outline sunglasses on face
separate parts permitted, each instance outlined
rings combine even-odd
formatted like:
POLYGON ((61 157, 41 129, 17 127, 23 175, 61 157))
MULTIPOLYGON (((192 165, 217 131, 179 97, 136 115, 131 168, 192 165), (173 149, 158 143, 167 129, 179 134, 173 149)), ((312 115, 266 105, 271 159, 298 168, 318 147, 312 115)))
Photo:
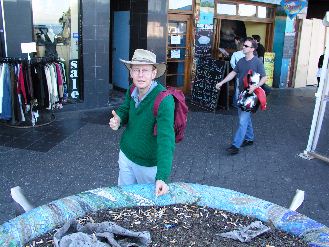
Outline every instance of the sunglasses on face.
POLYGON ((254 47, 250 46, 244 44, 243 47, 248 48, 252 48, 254 47))

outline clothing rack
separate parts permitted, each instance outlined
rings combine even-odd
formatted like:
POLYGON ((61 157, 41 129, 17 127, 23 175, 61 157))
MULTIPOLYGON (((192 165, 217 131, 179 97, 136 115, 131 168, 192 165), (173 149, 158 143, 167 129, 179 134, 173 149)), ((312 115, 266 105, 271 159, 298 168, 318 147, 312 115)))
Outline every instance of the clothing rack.
MULTIPOLYGON (((7 86, 7 106, 5 115, 0 115, 0 123, 4 124, 11 127, 23 128, 41 126, 54 121, 55 117, 53 113, 55 109, 62 109, 63 89, 63 82, 66 82, 65 70, 59 69, 60 63, 64 63, 57 57, 53 56, 49 57, 34 57, 29 59, 25 58, 5 57, 0 58, 0 64, 7 64, 7 67, 2 67, 7 71, 3 73, 10 73, 11 81, 9 85, 7 81, 2 81, 2 84, 7 86), (38 76, 33 76, 34 73, 40 72, 41 67, 53 68, 52 79, 51 77, 52 89, 47 87, 49 77, 47 78, 43 75, 41 80, 38 76), (22 79, 23 77, 26 90, 32 90, 31 94, 16 92, 15 87, 19 88, 19 73, 24 73, 24 76, 20 75, 22 79), (43 88, 47 88, 37 92, 35 86, 40 85, 41 82, 43 88), (50 93, 54 91, 54 86, 56 89, 56 97, 51 97, 50 93), (47 103, 44 104, 45 95, 48 96, 52 98, 47 98, 47 103), (11 112, 9 105, 13 104, 16 105, 11 107, 11 112), (59 86, 61 89, 61 96, 59 93, 59 86), (12 79, 13 74, 17 79, 12 79), (40 98, 40 92, 44 95, 40 98), (53 77, 54 73, 57 74, 55 78, 53 77), (29 81, 29 85, 25 84, 29 81), (8 103, 10 100, 11 104, 8 103)), ((4 113, 3 109, 2 107, 0 114, 4 113)))
POLYGON ((60 60, 60 59, 54 56, 49 56, 47 57, 33 57, 30 59, 30 63, 32 64, 39 63, 43 64, 57 62, 63 62, 61 61, 60 60))
POLYGON ((0 63, 20 63, 24 60, 28 61, 27 60, 27 59, 18 58, 10 57, 1 57, 0 59, 0 63))
POLYGON ((47 63, 58 62, 62 62, 60 59, 54 56, 50 56, 46 57, 33 57, 29 59, 25 58, 6 57, 0 57, 0 63, 15 63, 30 62, 31 64, 40 63, 47 63))

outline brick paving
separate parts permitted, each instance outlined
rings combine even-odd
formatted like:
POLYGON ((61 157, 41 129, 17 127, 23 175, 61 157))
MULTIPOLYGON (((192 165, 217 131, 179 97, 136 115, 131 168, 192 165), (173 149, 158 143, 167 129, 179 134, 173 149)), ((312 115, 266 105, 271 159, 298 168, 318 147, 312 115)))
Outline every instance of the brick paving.
MULTIPOLYGON (((257 113, 253 117, 255 136, 254 146, 242 147, 239 154, 232 156, 226 153, 225 148, 229 146, 237 124, 236 110, 224 111, 220 110, 215 113, 207 112, 191 105, 185 139, 176 148, 171 181, 180 181, 204 184, 231 189, 288 207, 297 189, 305 190, 305 201, 298 211, 317 221, 329 226, 329 193, 328 164, 317 159, 305 160, 297 156, 306 148, 314 107, 314 86, 301 89, 275 89, 270 96, 267 111, 257 113)), ((19 185, 34 205, 38 206, 60 198, 95 188, 116 185, 118 170, 117 164, 119 141, 122 130, 115 132, 108 127, 108 121, 113 104, 108 107, 96 110, 68 112, 70 111, 55 112, 56 120, 50 124, 42 127, 18 129, 0 125, 0 208, 0 224, 15 216, 10 195, 10 188, 19 185)))

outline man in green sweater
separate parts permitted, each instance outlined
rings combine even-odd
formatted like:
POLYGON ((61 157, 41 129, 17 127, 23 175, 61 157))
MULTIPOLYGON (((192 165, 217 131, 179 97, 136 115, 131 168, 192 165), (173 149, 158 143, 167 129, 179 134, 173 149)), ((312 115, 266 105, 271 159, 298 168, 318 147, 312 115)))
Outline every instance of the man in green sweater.
POLYGON ((126 127, 121 138, 120 145, 119 161, 119 169, 118 186, 132 184, 155 183, 155 192, 157 196, 168 193, 169 189, 168 185, 166 184, 171 172, 173 156, 175 145, 174 120, 174 111, 175 105, 173 97, 170 95, 164 98, 159 107, 157 118, 153 115, 153 108, 156 97, 159 93, 165 89, 161 84, 156 82, 155 79, 163 75, 166 69, 165 63, 156 63, 156 55, 148 50, 136 49, 131 61, 120 60, 125 64, 129 71, 135 88, 131 91, 130 87, 127 91, 124 102, 116 111, 112 111, 113 116, 110 120, 109 124, 112 129, 115 130, 122 126, 126 127), (155 124, 157 124, 157 135, 152 134, 155 124))

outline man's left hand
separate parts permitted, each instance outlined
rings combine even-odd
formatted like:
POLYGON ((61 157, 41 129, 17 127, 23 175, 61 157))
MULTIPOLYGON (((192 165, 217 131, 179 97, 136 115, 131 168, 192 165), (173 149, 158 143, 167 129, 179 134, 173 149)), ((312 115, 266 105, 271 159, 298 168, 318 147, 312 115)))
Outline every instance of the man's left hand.
POLYGON ((256 88, 257 88, 259 87, 255 84, 253 84, 249 86, 248 93, 251 94, 253 93, 256 88))
POLYGON ((156 196, 160 196, 165 194, 169 192, 169 187, 165 182, 161 180, 157 180, 156 183, 156 187, 155 192, 156 196))

